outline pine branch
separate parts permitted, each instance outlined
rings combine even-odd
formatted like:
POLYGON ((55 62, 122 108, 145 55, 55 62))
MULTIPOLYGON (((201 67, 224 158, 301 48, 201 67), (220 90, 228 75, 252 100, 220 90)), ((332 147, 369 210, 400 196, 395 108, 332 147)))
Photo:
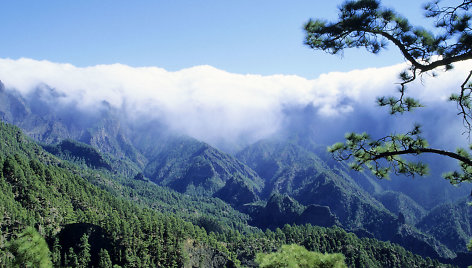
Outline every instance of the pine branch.
POLYGON ((427 148, 409 148, 411 149, 403 150, 386 152, 375 155, 371 160, 375 161, 380 159, 389 157, 390 156, 401 155, 410 154, 431 153, 450 157, 451 158, 458 160, 466 164, 467 165, 472 166, 472 160, 469 158, 467 158, 456 153, 439 149, 427 148))

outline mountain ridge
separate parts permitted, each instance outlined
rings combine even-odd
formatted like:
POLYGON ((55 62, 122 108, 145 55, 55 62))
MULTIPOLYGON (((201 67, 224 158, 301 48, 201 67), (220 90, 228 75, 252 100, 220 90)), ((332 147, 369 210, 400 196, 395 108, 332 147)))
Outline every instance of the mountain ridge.
MULTIPOLYGON (((105 161, 112 159, 112 172, 133 178, 142 173, 142 184, 153 182, 186 194, 197 196, 217 197, 243 212, 252 215, 254 223, 255 213, 265 210, 273 211, 266 216, 280 215, 270 228, 275 229, 289 223, 300 224, 316 220, 283 220, 289 215, 300 217, 306 211, 319 212, 329 224, 338 220, 341 226, 362 236, 371 237, 398 242, 409 248, 403 240, 409 239, 411 245, 409 249, 430 257, 455 257, 453 253, 430 235, 438 236, 434 231, 423 233, 414 224, 420 218, 410 219, 399 215, 407 211, 420 211, 414 200, 403 198, 396 205, 389 201, 381 202, 379 193, 384 192, 383 183, 378 183, 366 174, 352 176, 352 172, 345 165, 326 159, 325 151, 321 152, 320 146, 300 139, 274 142, 265 140, 249 146, 233 156, 192 138, 161 131, 161 125, 150 126, 147 132, 145 126, 131 125, 120 120, 121 113, 104 103, 100 114, 86 115, 85 120, 75 123, 70 120, 59 120, 60 105, 53 111, 46 108, 35 114, 34 110, 28 107, 34 100, 15 95, 14 91, 3 89, 0 93, 9 98, 5 106, 0 106, 1 117, 16 123, 35 139, 50 144, 58 144, 66 139, 76 139, 93 146, 103 156, 105 161), (285 194, 306 208, 293 214, 288 210, 284 212, 281 206, 272 206, 275 202, 268 202, 274 194, 285 194), (122 170, 114 168, 115 161, 121 161, 122 170), (266 205, 256 205, 251 207, 249 213, 247 204, 259 203, 266 205), (388 210, 383 203, 392 205, 388 210), (415 248, 415 242, 420 248, 415 248)), ((41 94, 52 95, 55 99, 54 90, 45 88, 51 92, 37 91, 37 98, 41 100, 41 94)), ((70 118, 77 118, 81 116, 81 112, 75 111, 70 118)), ((309 219, 309 215, 305 214, 302 218, 309 219)), ((37 102, 41 104, 48 105, 44 102, 37 102)))

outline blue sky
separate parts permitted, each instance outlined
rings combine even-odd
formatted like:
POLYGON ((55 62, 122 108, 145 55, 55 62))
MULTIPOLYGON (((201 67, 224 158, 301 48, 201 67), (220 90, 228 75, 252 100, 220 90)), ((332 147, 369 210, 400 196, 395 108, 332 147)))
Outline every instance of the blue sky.
MULTIPOLYGON (((303 45, 303 25, 310 17, 332 19, 336 17, 336 7, 343 1, 278 1, 259 1, 249 0, 227 1, 153 1, 149 0, 139 1, 110 0, 94 1, 89 0, 77 1, 54 0, 50 1, 2 1, 0 5, 2 12, 0 19, 0 58, 18 59, 22 57, 71 64, 82 67, 103 64, 121 63, 132 66, 156 66, 172 71, 199 65, 210 65, 229 72, 244 74, 294 74, 309 78, 319 77, 320 73, 386 66, 401 62, 402 58, 392 45, 388 52, 379 55, 371 55, 361 49, 347 50, 343 58, 326 54, 320 51, 313 51, 303 45)), ((383 1, 385 5, 395 8, 415 20, 421 17, 421 1, 383 1)))

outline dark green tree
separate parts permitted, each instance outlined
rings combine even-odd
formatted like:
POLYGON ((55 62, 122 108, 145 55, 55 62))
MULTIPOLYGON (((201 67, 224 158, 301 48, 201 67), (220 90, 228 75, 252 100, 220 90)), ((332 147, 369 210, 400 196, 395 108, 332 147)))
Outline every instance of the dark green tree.
POLYGON ((113 267, 112 262, 110 258, 109 254, 107 250, 102 248, 99 253, 99 264, 98 264, 100 268, 111 268, 113 267))
POLYGON ((61 246, 59 242, 59 239, 56 237, 54 240, 52 255, 52 260, 54 265, 56 266, 60 266, 61 262, 61 246))
POLYGON ((79 262, 76 254, 73 248, 74 247, 70 247, 66 257, 65 259, 66 265, 66 267, 77 267, 79 266, 79 262))
POLYGON ((14 255, 14 262, 15 267, 42 267, 40 268, 52 267, 51 257, 50 251, 43 237, 32 227, 27 227, 18 237, 9 244, 8 248, 10 252, 14 255))
MULTIPOLYGON (((378 98, 378 105, 389 107, 391 114, 403 113, 422 106, 420 100, 408 97, 407 86, 425 74, 434 75, 440 70, 448 71, 452 69, 454 63, 472 59, 472 29, 470 25, 472 17, 472 0, 455 1, 454 5, 444 6, 437 0, 424 4, 425 16, 433 21, 435 31, 429 31, 424 28, 414 26, 406 19, 393 10, 382 7, 379 0, 359 0, 355 1, 347 1, 339 8, 339 21, 331 22, 317 19, 308 21, 305 26, 306 37, 305 44, 314 49, 318 49, 333 54, 340 54, 345 48, 364 47, 370 52, 377 53, 386 48, 387 44, 392 43, 399 49, 409 65, 400 75, 399 96, 378 98)), ((410 132, 402 134, 391 134, 375 140, 365 133, 360 134, 352 133, 346 134, 346 142, 333 144, 329 149, 339 160, 350 160, 352 168, 360 170, 367 166, 377 177, 384 178, 391 172, 410 175, 424 175, 429 171, 424 163, 407 160, 403 156, 430 153, 457 159, 462 170, 448 173, 444 176, 453 183, 472 180, 472 159, 467 150, 460 148, 455 152, 429 147, 425 139, 421 137, 420 125, 415 125, 410 132)), ((463 76, 466 76, 457 93, 450 96, 450 101, 457 102, 458 114, 462 118, 469 136, 472 129, 472 104, 471 100, 472 86, 471 80, 472 70, 463 76)))
POLYGON ((78 257, 79 265, 81 267, 88 267, 91 259, 90 248, 91 246, 88 240, 89 240, 89 236, 86 234, 82 234, 84 235, 80 238, 80 242, 79 247, 80 249, 78 257))

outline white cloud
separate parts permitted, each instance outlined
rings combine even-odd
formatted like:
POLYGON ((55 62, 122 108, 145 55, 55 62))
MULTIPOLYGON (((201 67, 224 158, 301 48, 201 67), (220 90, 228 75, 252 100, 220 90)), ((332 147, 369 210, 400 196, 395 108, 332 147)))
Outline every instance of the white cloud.
MULTIPOLYGON (((0 78, 7 88, 14 88, 25 94, 36 88, 40 84, 45 84, 66 95, 63 101, 76 103, 81 108, 89 110, 105 100, 113 106, 126 110, 134 119, 144 118, 158 118, 167 124, 170 128, 211 143, 220 142, 234 142, 242 138, 248 141, 253 141, 270 135, 280 129, 285 115, 283 110, 311 105, 316 108, 319 116, 324 118, 340 116, 356 112, 357 106, 375 110, 375 98, 380 95, 394 95, 398 72, 404 67, 400 65, 377 69, 357 70, 345 73, 329 73, 312 80, 292 75, 275 75, 267 76, 229 73, 209 66, 198 66, 174 72, 155 67, 143 67, 137 68, 119 64, 94 66, 82 68, 71 65, 22 58, 17 60, 0 59, 0 78)), ((411 93, 422 98, 430 105, 444 103, 452 88, 456 89, 470 67, 470 62, 458 64, 454 71, 444 74, 437 79, 426 78, 423 86, 417 84, 412 86, 411 93)))

